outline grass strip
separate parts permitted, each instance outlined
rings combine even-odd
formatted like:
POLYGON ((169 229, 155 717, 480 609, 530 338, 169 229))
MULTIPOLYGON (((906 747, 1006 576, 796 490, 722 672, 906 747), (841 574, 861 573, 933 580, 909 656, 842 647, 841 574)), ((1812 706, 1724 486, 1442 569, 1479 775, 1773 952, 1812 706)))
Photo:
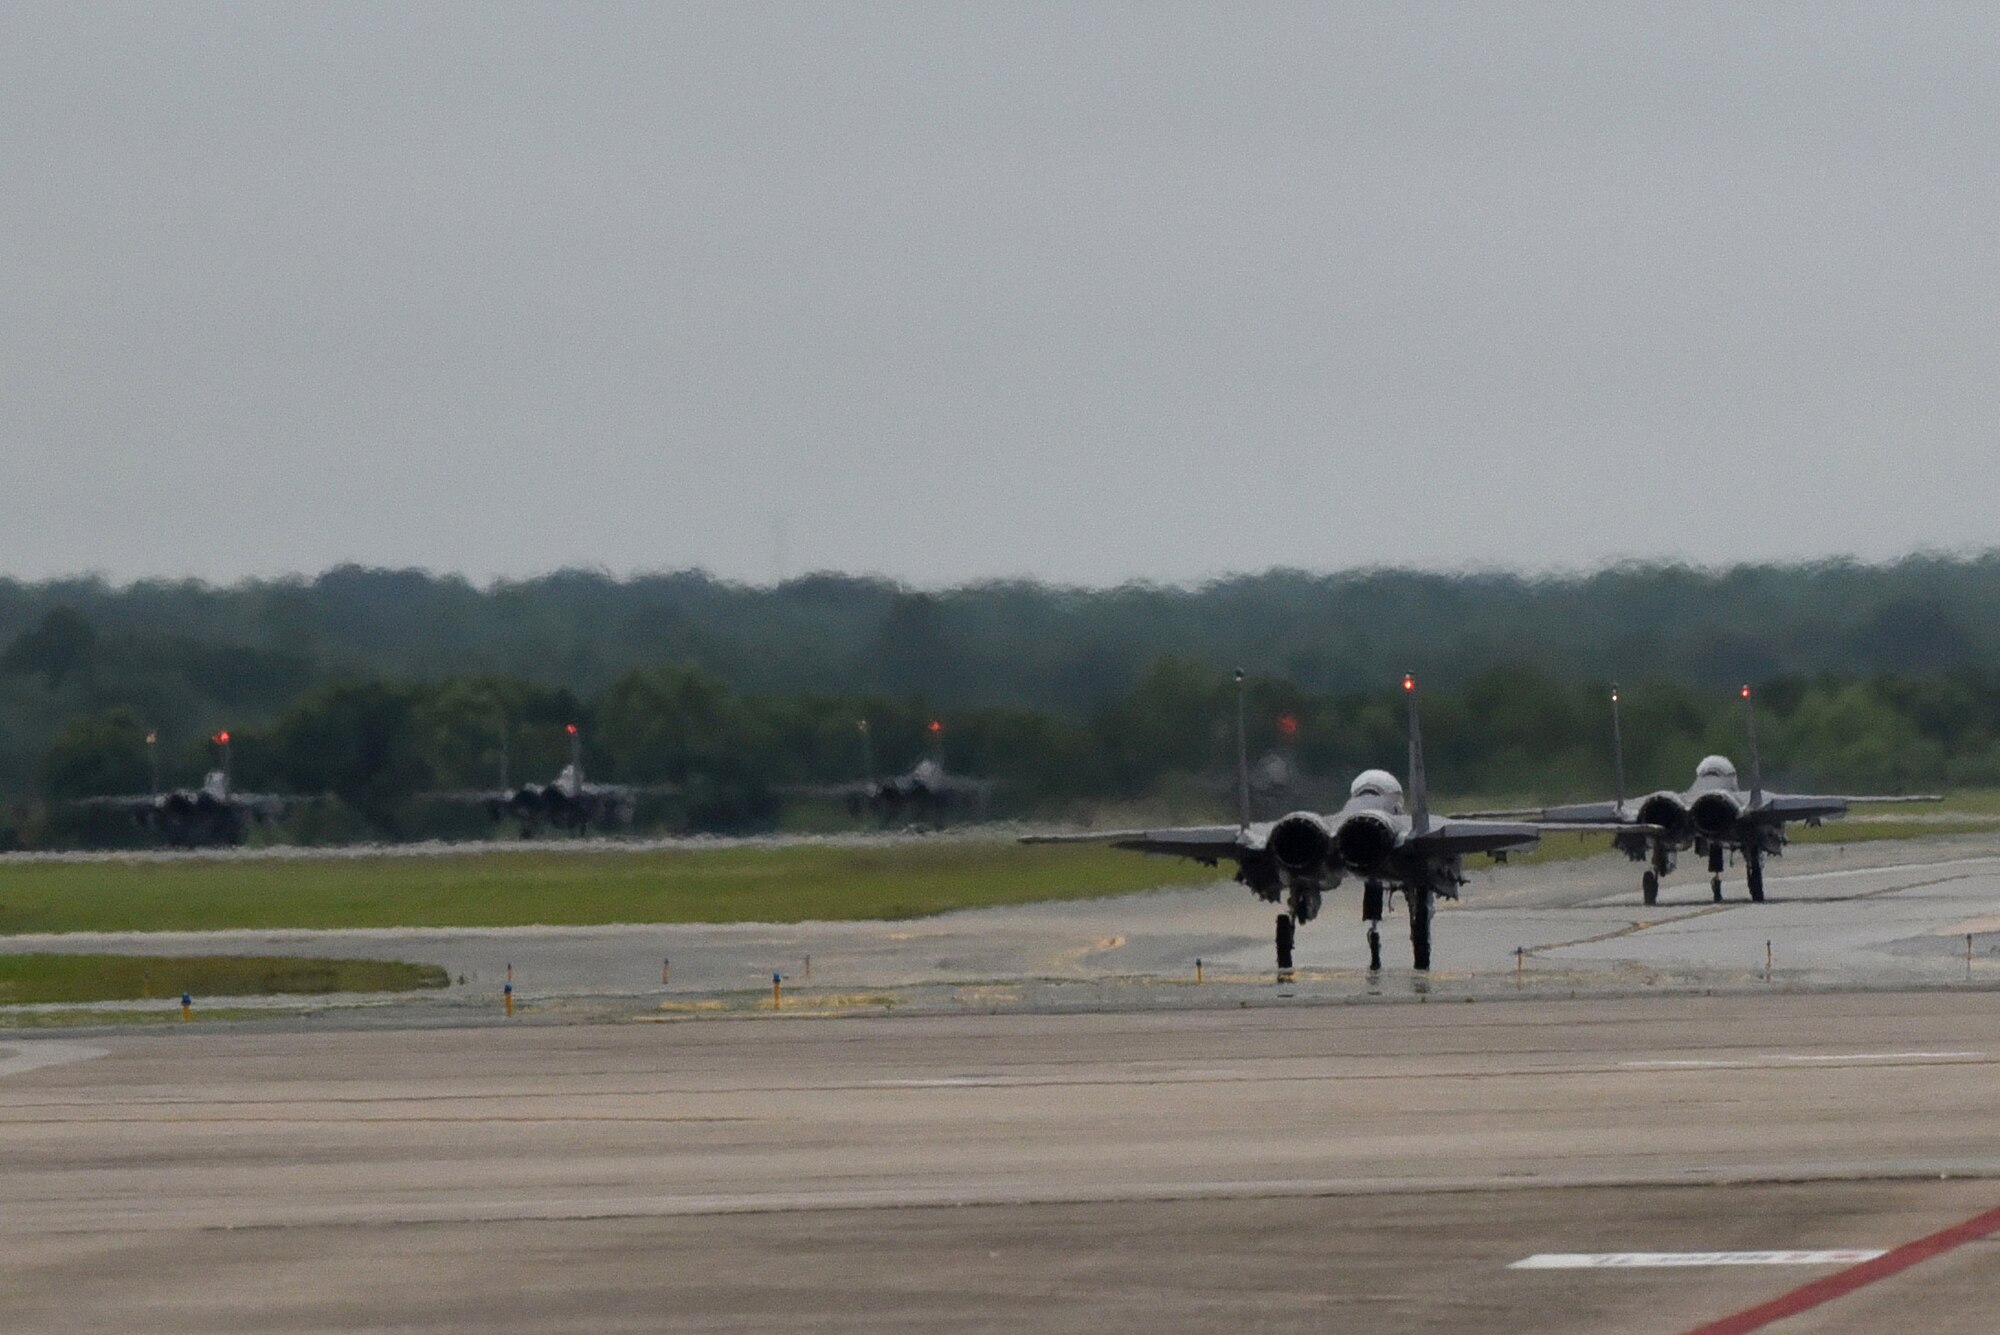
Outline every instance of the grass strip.
POLYGON ((144 862, 24 863, 0 867, 0 935, 51 932, 551 925, 899 919, 1037 901, 1104 897, 1173 884, 1202 884, 1228 875, 1196 864, 1101 847, 942 842, 869 848, 823 846, 573 853, 470 853, 460 856, 299 859, 196 859, 144 862))
POLYGON ((0 1004, 78 1003, 150 999, 172 1000, 187 992, 199 999, 224 996, 315 995, 401 991, 448 986, 448 977, 440 966, 393 961, 249 956, 170 956, 32 953, 0 956, 0 1004))

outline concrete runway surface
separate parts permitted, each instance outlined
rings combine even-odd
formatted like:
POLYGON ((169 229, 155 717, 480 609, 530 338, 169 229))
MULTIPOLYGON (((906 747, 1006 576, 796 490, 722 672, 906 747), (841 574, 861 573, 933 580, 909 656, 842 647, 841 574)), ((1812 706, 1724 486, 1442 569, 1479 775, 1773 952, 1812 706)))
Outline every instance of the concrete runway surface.
POLYGON ((1303 934, 1300 977, 1281 987, 1268 970, 1269 911, 1233 885, 892 923, 16 938, 0 948, 283 951, 430 959, 467 974, 466 986, 412 1005, 345 1006, 248 1024, 0 1035, 0 1331, 1279 1330, 1740 1333, 2000 1330, 2000 1116, 2000 838, 1980 836, 1796 849, 1772 870, 1770 903, 1710 905, 1703 876, 1679 874, 1656 909, 1641 908, 1630 866, 1613 858, 1485 872, 1439 920, 1440 973, 1361 975, 1349 894, 1303 934), (753 1018, 774 967, 790 974, 785 1015, 753 1018), (503 1024, 494 993, 513 962, 526 1009, 503 1024), (1515 1269, 1541 1254, 1590 1254, 1589 1269, 1515 1269), (1697 1254, 1704 1265, 1634 1265, 1642 1254, 1697 1254), (655 987, 660 956, 673 956, 673 987, 655 987), (1200 954, 1210 985, 1185 976, 1200 954))
MULTIPOLYGON (((308 1032, 206 1028, 0 1041, 0 1326, 12 1331, 1092 1330, 1690 1331, 1843 1270, 1830 1265, 1510 1270, 1530 1254, 1895 1248, 2000 1206, 2000 994, 1965 991, 1228 1009, 1083 1015, 924 1016, 308 1032)), ((1785 1331, 1993 1331, 2000 1304, 2000 1242, 1972 1239, 1789 1320, 1785 1331)))

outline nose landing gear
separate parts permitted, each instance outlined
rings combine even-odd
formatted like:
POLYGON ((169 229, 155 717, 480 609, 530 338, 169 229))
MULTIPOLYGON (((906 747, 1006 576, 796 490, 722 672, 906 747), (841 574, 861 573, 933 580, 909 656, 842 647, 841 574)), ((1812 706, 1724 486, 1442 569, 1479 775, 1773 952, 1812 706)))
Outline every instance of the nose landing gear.
POLYGON ((1384 888, 1378 880, 1365 881, 1362 914, 1366 928, 1366 935, 1369 952, 1369 972, 1378 973, 1381 969, 1381 944, 1379 928, 1384 909, 1384 888))
POLYGON ((1726 865, 1726 850, 1720 843, 1712 844, 1709 849, 1709 867, 1713 900, 1717 903, 1722 902, 1722 875, 1726 865))

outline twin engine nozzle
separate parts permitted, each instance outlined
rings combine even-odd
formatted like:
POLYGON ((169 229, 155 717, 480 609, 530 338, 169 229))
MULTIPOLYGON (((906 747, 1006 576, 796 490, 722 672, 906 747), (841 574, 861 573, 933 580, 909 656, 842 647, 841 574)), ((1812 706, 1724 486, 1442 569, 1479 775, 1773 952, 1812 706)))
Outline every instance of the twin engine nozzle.
POLYGON ((1288 871, 1303 874, 1317 873, 1336 863, 1364 875, 1383 869, 1396 845, 1397 833, 1389 821, 1367 813, 1350 816, 1335 828, 1315 814, 1297 813, 1280 820, 1272 829, 1267 845, 1276 861, 1288 871))
POLYGON ((1666 793, 1658 793, 1644 799, 1636 813, 1639 824, 1655 826, 1673 841, 1683 840, 1691 827, 1690 812, 1677 797, 1666 793))
POLYGON ((1743 808, 1735 796, 1720 792, 1710 792, 1698 797, 1689 812, 1695 831, 1708 838, 1723 838, 1732 832, 1743 814, 1743 808))

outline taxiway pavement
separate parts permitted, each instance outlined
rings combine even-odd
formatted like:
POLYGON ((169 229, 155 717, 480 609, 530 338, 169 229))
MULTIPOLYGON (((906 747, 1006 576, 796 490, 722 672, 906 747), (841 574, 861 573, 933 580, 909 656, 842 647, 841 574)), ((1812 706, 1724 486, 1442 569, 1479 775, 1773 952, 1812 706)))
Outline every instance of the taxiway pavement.
MULTIPOLYGON (((1828 1274, 1830 1266, 1526 1271, 1508 1267, 1533 1253, 1892 1248, 2000 1205, 2000 995, 1930 992, 1246 1009, 297 1032, 191 1027, 156 1033, 0 1041, 0 1329, 201 1331, 898 1329, 1566 1331, 1687 1331, 1828 1274)), ((1975 1240, 1800 1317, 1785 1330, 1880 1331, 1884 1312, 1942 1331, 1990 1330, 2000 1295, 2000 1243, 1975 1240)))

